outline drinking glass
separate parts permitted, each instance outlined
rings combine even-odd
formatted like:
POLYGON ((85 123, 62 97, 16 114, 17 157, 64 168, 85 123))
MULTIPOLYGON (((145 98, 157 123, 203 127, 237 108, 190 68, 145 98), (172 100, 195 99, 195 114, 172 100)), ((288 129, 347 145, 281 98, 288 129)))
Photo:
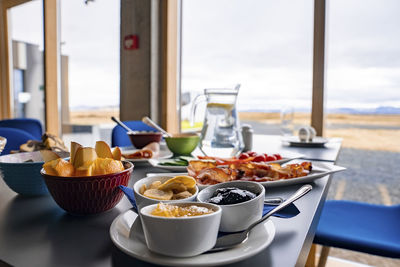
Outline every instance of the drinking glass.
POLYGON ((289 106, 286 106, 281 109, 280 117, 281 121, 280 130, 281 128, 281 134, 285 136, 292 136, 294 132, 294 125, 293 121, 294 117, 294 108, 289 106))

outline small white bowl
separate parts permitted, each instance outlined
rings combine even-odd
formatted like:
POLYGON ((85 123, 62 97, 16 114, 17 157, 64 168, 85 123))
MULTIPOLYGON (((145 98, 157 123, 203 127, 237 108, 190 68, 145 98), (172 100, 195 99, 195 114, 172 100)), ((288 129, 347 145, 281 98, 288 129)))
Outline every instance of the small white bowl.
POLYGON ((219 205, 222 209, 222 214, 220 228, 219 230, 223 232, 233 232, 242 231, 248 228, 251 224, 260 219, 261 219, 263 211, 265 194, 265 187, 259 183, 248 181, 231 181, 210 186, 202 190, 197 196, 197 200, 202 203, 207 203, 211 197, 212 198, 215 191, 220 188, 233 187, 249 191, 256 194, 255 198, 241 203, 228 205, 219 205))
POLYGON ((151 215, 152 210, 157 206, 156 204, 144 207, 140 211, 140 217, 143 227, 147 247, 152 251, 161 254, 174 257, 189 257, 198 255, 214 247, 217 238, 221 217, 221 208, 215 204, 205 203, 182 202, 178 203, 171 203, 169 204, 180 206, 189 206, 194 205, 211 209, 215 212, 203 215, 186 217, 164 217, 151 215))
POLYGON ((196 190, 194 194, 188 198, 176 200, 170 200, 162 201, 155 199, 149 198, 139 193, 140 189, 141 188, 143 184, 145 184, 147 188, 154 182, 157 181, 161 181, 161 183, 163 183, 168 180, 176 176, 154 175, 156 176, 146 177, 141 179, 135 183, 133 187, 134 191, 135 200, 139 210, 143 207, 161 202, 166 203, 173 203, 182 202, 195 201, 198 193, 199 191, 198 187, 196 185, 196 190))

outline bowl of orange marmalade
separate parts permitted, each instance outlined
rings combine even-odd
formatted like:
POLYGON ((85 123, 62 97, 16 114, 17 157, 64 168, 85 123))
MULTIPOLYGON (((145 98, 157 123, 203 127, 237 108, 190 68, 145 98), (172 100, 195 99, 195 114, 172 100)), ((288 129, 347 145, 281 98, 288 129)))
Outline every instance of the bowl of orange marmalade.
POLYGON ((217 238, 219 226, 221 218, 221 208, 217 205, 206 203, 180 202, 170 204, 160 203, 144 207, 140 211, 140 218, 142 223, 147 247, 152 251, 164 255, 175 257, 189 257, 198 255, 214 247, 217 238))

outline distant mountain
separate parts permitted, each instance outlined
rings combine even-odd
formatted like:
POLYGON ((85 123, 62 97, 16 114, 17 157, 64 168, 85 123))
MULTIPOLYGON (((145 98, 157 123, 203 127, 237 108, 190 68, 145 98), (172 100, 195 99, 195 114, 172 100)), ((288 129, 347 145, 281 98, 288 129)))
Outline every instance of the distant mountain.
POLYGON ((382 107, 367 109, 360 109, 348 108, 328 109, 327 113, 356 114, 400 114, 400 108, 387 106, 380 106, 382 107))
POLYGON ((379 107, 376 109, 376 113, 381 114, 400 114, 400 108, 392 107, 388 107, 382 106, 384 107, 379 107))
MULTIPOLYGON (((388 114, 400 114, 400 108, 396 107, 386 106, 380 106, 382 107, 366 109, 356 108, 340 108, 328 109, 326 113, 335 114, 388 114)), ((281 111, 278 109, 269 109, 255 108, 257 109, 251 108, 253 109, 239 109, 239 112, 261 112, 274 113, 278 113, 281 111)), ((312 111, 310 109, 302 108, 299 109, 295 109, 296 112, 310 112, 312 111)))

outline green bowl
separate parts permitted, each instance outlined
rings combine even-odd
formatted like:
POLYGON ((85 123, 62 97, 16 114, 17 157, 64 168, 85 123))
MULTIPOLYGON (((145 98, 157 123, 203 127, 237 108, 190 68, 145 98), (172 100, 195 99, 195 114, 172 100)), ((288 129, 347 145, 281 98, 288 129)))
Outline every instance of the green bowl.
POLYGON ((174 153, 174 155, 190 155, 192 151, 196 148, 199 142, 200 137, 196 134, 182 134, 171 137, 165 137, 166 144, 170 151, 174 153))

